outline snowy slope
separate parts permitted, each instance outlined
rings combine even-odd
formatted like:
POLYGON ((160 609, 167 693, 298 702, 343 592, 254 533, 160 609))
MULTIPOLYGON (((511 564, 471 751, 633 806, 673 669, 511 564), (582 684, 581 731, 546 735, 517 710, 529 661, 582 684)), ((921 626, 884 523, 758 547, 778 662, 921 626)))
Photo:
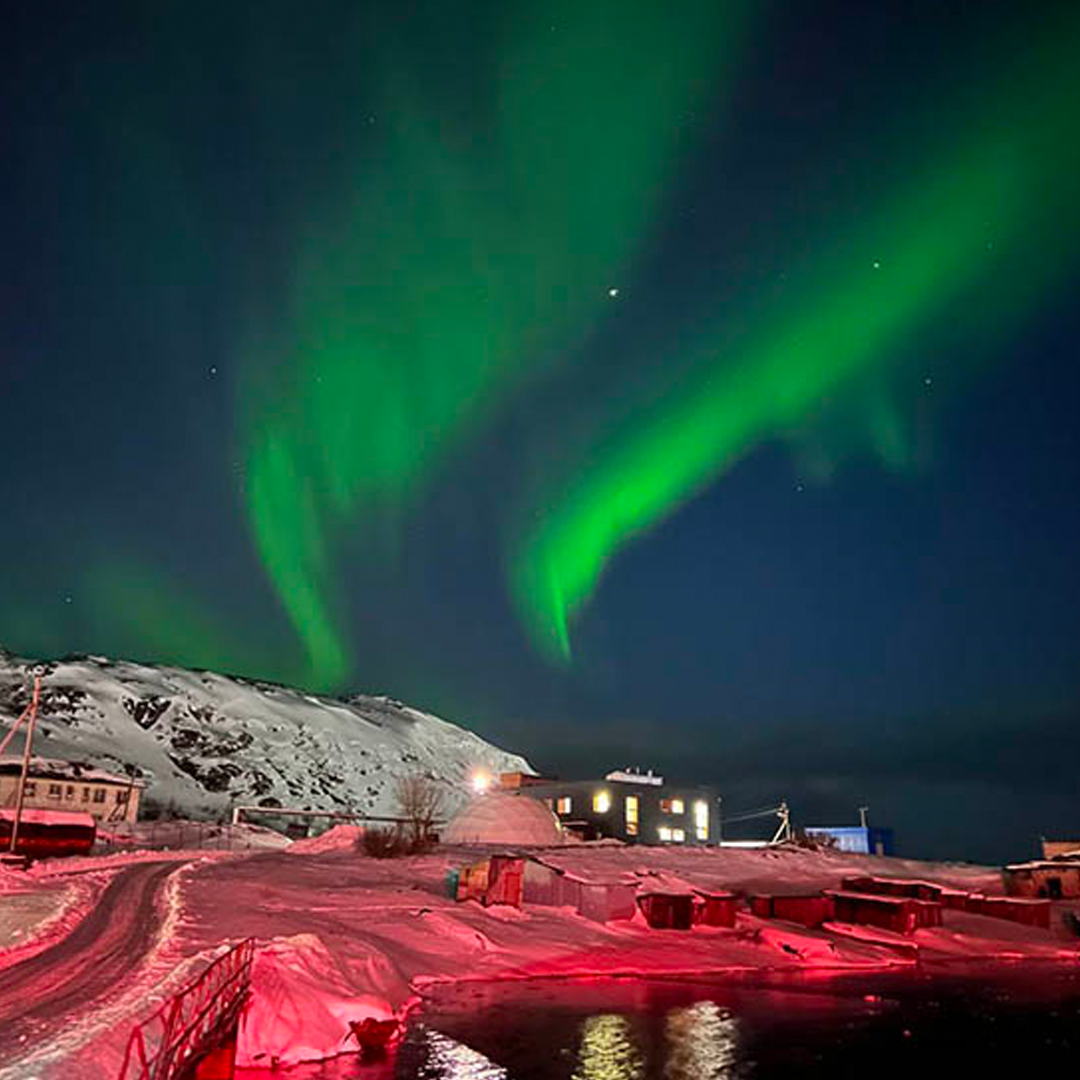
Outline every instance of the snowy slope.
MULTIPOLYGON (((32 671, 42 672, 42 702, 34 752, 43 757, 72 759, 122 773, 124 765, 134 765, 149 784, 145 797, 189 816, 218 816, 234 803, 386 814, 395 814, 395 779, 418 774, 430 776, 444 786, 448 811, 467 799, 469 775, 478 767, 498 771, 532 771, 524 759, 494 747, 463 728, 388 698, 358 695, 345 699, 311 695, 286 687, 207 672, 81 657, 43 663, 22 660, 0 651, 0 737, 27 702, 32 671)), ((19 736, 8 752, 21 747, 19 736)))

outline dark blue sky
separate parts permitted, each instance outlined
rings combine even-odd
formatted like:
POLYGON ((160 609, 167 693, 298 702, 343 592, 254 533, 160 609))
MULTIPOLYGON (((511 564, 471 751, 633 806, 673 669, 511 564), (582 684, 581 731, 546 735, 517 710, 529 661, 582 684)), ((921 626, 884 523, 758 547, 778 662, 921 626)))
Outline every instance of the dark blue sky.
MULTIPOLYGON (((909 461, 899 470, 847 443, 848 414, 839 415, 829 477, 810 475, 794 439, 764 436, 712 484, 617 552, 574 626, 575 663, 563 669, 537 655, 506 592, 506 507, 529 470, 545 472, 563 421, 606 409, 657 375, 638 355, 682 340, 720 311, 736 319, 769 278, 797 264, 838 214, 859 221, 876 194, 876 176, 902 177, 907 157, 949 148, 952 129, 934 119, 939 96, 958 95, 960 113, 993 99, 1001 66, 1030 47, 1041 28, 1027 4, 762 4, 743 38, 724 107, 683 116, 697 148, 665 192, 620 320, 580 338, 572 365, 488 418, 439 462, 407 512, 386 513, 353 547, 345 530, 331 580, 348 644, 352 686, 425 706, 529 757, 537 768, 574 777, 632 764, 719 786, 732 812, 786 796, 800 824, 852 823, 867 802, 874 822, 895 825, 903 853, 997 859, 1028 854, 1038 835, 1080 831, 1080 575, 1076 555, 1080 478, 1077 259, 1062 257, 1017 318, 999 324, 988 300, 967 297, 898 347, 889 379, 909 461)), ((456 17, 370 4, 362 17, 331 3, 302 18, 277 5, 164 5, 160 19, 139 5, 40 4, 10 10, 0 49, 0 452, 5 527, 0 535, 0 640, 13 651, 47 656, 82 651, 214 666, 273 679, 303 678, 303 649, 257 553, 244 495, 252 371, 281 363, 281 309, 297 271, 296 223, 316 222, 321 192, 341 184, 340 149, 372 113, 390 124, 394 103, 330 92, 350 59, 327 42, 354 32, 364 61, 389 65, 409 55, 438 108, 469 118, 479 69, 492 60, 493 5, 465 4, 456 17), (272 104, 262 68, 270 57, 289 72, 272 104), (449 21, 460 33, 451 51, 439 27, 449 21)), ((1001 268, 993 298, 1028 289, 1024 262, 1001 268)), ((1061 238, 1078 235, 1073 205, 1059 219, 1061 238)))

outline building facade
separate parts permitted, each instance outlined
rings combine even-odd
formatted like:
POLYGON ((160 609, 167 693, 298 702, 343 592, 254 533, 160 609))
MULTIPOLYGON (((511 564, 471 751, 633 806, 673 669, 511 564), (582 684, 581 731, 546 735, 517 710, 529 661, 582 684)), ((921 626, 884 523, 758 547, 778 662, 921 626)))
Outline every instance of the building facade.
POLYGON ((682 786, 665 783, 663 777, 628 770, 612 772, 600 780, 561 781, 515 773, 500 776, 499 787, 521 790, 530 797, 545 802, 557 816, 563 828, 586 839, 614 838, 630 843, 694 845, 713 844, 719 842, 718 793, 714 788, 703 786, 682 786))
POLYGON ((839 851, 884 856, 895 855, 895 846, 892 828, 865 826, 837 826, 833 827, 809 826, 804 829, 807 836, 832 843, 839 851))
MULTIPOLYGON (((133 822, 137 820, 141 795, 145 783, 127 776, 121 776, 88 766, 54 759, 33 758, 31 762, 24 795, 24 808, 47 810, 61 810, 88 813, 97 820, 109 822, 133 822)), ((17 757, 0 757, 0 808, 11 809, 15 808, 22 761, 17 757)))

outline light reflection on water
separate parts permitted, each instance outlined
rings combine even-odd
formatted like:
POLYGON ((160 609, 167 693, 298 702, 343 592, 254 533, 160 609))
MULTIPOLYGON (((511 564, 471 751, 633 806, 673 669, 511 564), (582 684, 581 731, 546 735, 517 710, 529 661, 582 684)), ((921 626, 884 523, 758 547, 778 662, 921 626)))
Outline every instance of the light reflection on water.
POLYGON ((418 1032, 424 1044, 425 1060, 418 1075, 425 1080, 506 1080, 507 1070, 496 1064, 482 1054, 426 1026, 419 1026, 418 1032))
POLYGON ((238 1073, 247 1080, 492 1080, 832 1080, 846 1076, 872 1076, 877 1080, 910 1080, 914 1076, 1073 1075, 1080 1056, 1080 969, 1041 968, 979 977, 933 978, 917 972, 890 979, 785 981, 780 985, 629 980, 550 981, 543 984, 472 984, 431 999, 410 1025, 404 1042, 384 1058, 363 1062, 355 1055, 279 1073, 238 1073))
POLYGON ((712 1001, 705 1000, 670 1011, 665 1018, 665 1034, 668 1045, 668 1053, 663 1075, 670 1080, 729 1080, 736 1075, 740 1051, 738 1021, 732 1014, 712 1001))
POLYGON ((579 1063, 572 1076, 572 1080, 640 1080, 644 1073, 642 1054, 634 1039, 634 1031, 626 1016, 611 1014, 589 1016, 583 1023, 579 1055, 579 1063))

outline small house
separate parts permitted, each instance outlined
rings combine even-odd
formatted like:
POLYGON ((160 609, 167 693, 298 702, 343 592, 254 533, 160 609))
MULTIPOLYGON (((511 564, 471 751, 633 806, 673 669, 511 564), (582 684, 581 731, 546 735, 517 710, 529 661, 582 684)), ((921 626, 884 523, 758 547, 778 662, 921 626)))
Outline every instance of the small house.
MULTIPOLYGON (((86 813, 96 820, 107 822, 135 822, 138 817, 139 805, 145 782, 130 776, 123 776, 77 762, 35 757, 31 760, 24 792, 23 807, 38 810, 86 813)), ((22 757, 0 757, 0 808, 10 809, 15 807, 22 768, 22 757)))

